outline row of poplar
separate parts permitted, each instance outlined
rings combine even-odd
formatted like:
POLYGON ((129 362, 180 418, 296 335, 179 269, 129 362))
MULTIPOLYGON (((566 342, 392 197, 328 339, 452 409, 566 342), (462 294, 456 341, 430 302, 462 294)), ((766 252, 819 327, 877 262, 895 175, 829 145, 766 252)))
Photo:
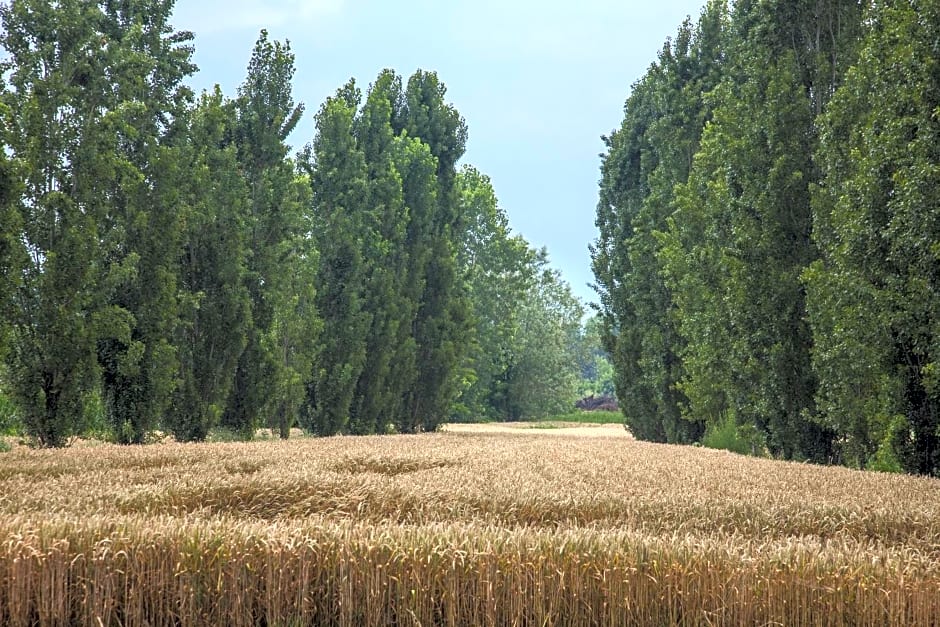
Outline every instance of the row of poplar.
MULTIPOLYGON (((260 35, 235 98, 226 98, 219 89, 196 96, 185 82, 194 72, 192 34, 171 28, 173 0, 13 1, 0 4, 0 46, 5 53, 0 72, 0 352, 5 355, 0 385, 13 400, 25 431, 42 446, 61 446, 86 429, 96 405, 103 409, 111 436, 122 443, 142 443, 158 427, 185 441, 200 440, 220 424, 247 437, 267 425, 285 437, 298 424, 318 434, 429 431, 451 415, 456 398, 473 386, 467 375, 478 322, 461 260, 467 249, 459 179, 490 185, 478 172, 456 170, 468 136, 463 118, 444 100, 445 90, 434 73, 418 71, 406 83, 392 71, 383 72, 364 94, 350 81, 318 110, 315 140, 294 158, 286 142, 305 111, 292 97, 294 58, 289 46, 260 35)), ((523 293, 537 285, 536 266, 526 245, 527 281, 523 293)))
POLYGON ((619 394, 629 427, 641 439, 688 443, 729 422, 759 450, 784 458, 940 475, 940 164, 940 4, 933 0, 741 0, 708 2, 697 23, 687 21, 632 90, 621 127, 607 139, 597 218, 600 234, 592 253, 601 298, 606 341, 617 370, 619 394))

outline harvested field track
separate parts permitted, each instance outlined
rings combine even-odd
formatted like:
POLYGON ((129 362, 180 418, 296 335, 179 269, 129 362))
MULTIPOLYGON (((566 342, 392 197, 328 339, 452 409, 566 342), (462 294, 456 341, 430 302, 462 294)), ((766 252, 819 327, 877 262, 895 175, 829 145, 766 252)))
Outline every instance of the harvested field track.
POLYGON ((723 452, 615 439, 599 436, 558 437, 559 429, 488 433, 449 431, 437 434, 229 444, 82 447, 63 451, 15 450, 0 456, 0 625, 747 625, 940 625, 940 481, 746 458, 723 452))

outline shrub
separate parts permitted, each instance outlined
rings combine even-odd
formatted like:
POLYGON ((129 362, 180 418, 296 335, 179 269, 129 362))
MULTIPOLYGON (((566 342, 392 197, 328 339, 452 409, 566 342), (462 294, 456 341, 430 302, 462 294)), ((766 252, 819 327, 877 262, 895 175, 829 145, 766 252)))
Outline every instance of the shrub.
POLYGON ((19 425, 19 420, 15 406, 12 400, 0 391, 0 434, 14 435, 19 425))
POLYGON ((557 422, 567 422, 597 424, 623 424, 624 420, 623 415, 618 411, 602 411, 604 410, 592 411, 576 410, 576 411, 549 416, 542 419, 542 421, 557 422))
POLYGON ((745 455, 757 455, 762 454, 764 447, 761 435, 753 425, 737 425, 736 421, 731 414, 725 414, 718 422, 710 425, 702 439, 701 444, 705 447, 715 449, 721 449, 745 455))

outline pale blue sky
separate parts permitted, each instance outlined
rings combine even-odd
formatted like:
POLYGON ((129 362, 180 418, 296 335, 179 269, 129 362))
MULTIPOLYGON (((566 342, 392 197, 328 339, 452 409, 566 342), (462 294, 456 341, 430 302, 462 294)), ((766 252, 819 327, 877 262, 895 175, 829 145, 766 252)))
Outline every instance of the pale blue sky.
POLYGON ((597 300, 588 283, 592 282, 588 244, 596 238, 595 213, 602 136, 618 126, 631 85, 645 72, 668 36, 673 36, 686 15, 696 20, 705 0, 662 0, 655 2, 600 0, 547 1, 516 0, 177 0, 174 27, 195 32, 196 61, 202 71, 191 82, 199 90, 217 83, 231 96, 244 76, 251 50, 261 28, 267 28, 273 39, 289 39, 296 56, 295 97, 307 105, 306 117, 290 140, 297 150, 313 138, 313 116, 324 99, 353 76, 364 90, 383 68, 392 68, 406 78, 417 69, 436 70, 448 89, 448 98, 468 121, 469 147, 463 160, 489 175, 513 228, 536 247, 547 246, 553 266, 560 270, 584 302, 597 300))

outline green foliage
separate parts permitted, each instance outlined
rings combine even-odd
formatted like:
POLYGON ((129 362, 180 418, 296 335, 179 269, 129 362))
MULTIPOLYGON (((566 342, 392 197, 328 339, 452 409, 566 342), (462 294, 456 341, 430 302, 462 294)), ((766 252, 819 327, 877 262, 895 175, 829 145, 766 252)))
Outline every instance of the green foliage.
POLYGON ((98 358, 102 370, 103 394, 109 422, 122 443, 142 443, 169 407, 176 382, 176 350, 171 341, 177 324, 177 264, 182 226, 178 191, 186 172, 180 168, 181 154, 177 138, 191 93, 181 82, 195 71, 188 42, 192 35, 174 32, 169 25, 173 4, 160 0, 135 0, 118 4, 105 4, 101 9, 110 57, 105 68, 97 68, 95 82, 102 89, 103 99, 86 92, 86 97, 106 110, 99 123, 99 151, 91 164, 95 207, 100 231, 101 254, 106 261, 98 281, 103 305, 121 318, 117 334, 106 324, 99 325, 98 358))
POLYGON ((6 394, 0 388, 0 435, 16 435, 21 427, 21 422, 16 407, 12 398, 6 394))
POLYGON ((896 450, 899 449, 903 450, 903 446, 899 446, 910 432, 910 425, 903 416, 897 416, 891 423, 883 440, 875 452, 868 460, 865 466, 866 470, 895 473, 901 473, 905 470, 896 450))
POLYGON ((209 429, 205 437, 205 442, 216 443, 229 443, 250 441, 253 436, 245 433, 243 429, 233 429, 223 426, 217 426, 209 429))
POLYGON ((582 308, 558 274, 548 269, 546 253, 533 250, 521 237, 511 235, 506 216, 498 204, 489 179, 471 167, 464 167, 457 176, 463 218, 467 226, 466 236, 458 258, 473 310, 473 340, 465 362, 466 379, 455 413, 458 419, 513 420, 529 419, 569 407, 573 404, 580 377, 580 323, 582 308))
POLYGON ((805 88, 796 82, 794 56, 782 52, 773 65, 755 63, 749 54, 760 49, 754 43, 744 58, 740 84, 726 82, 712 94, 716 108, 687 183, 679 189, 677 206, 661 256, 677 305, 678 327, 689 343, 682 353, 687 373, 680 386, 689 400, 688 414, 712 421, 728 411, 767 433, 772 452, 787 458, 829 459, 832 434, 823 432, 804 417, 813 410, 814 383, 809 360, 811 342, 799 276, 815 254, 809 237, 811 220, 808 183, 811 176, 812 127, 811 108, 805 88))
POLYGON ((674 208, 676 186, 685 182, 711 107, 704 95, 717 84, 723 55, 726 8, 722 2, 710 3, 697 24, 683 23, 674 41, 666 44, 648 73, 634 85, 621 127, 605 140, 608 150, 603 159, 597 220, 600 236, 591 249, 599 296, 603 343, 614 365, 617 396, 626 408, 625 419, 636 438, 662 442, 692 442, 703 432, 702 417, 681 413, 686 400, 678 385, 685 367, 680 356, 687 340, 679 333, 671 288, 666 285, 657 232, 664 231, 674 208))
POLYGON ((618 411, 589 411, 578 410, 570 412, 553 414, 538 419, 547 422, 559 422, 593 424, 624 424, 624 419, 622 413, 618 411))
POLYGON ((346 431, 358 381, 366 361, 366 339, 373 315, 365 309, 363 290, 367 269, 361 242, 374 238, 365 215, 368 196, 367 168, 364 154, 357 144, 353 131, 354 121, 361 96, 354 83, 350 82, 324 103, 316 117, 318 134, 303 164, 309 175, 313 191, 311 213, 315 218, 313 236, 320 257, 316 282, 319 287, 315 299, 317 311, 324 324, 324 334, 313 366, 312 381, 308 384, 306 426, 319 435, 332 435, 346 431))
POLYGON ((409 173, 408 185, 432 186, 434 163, 424 143, 413 144, 407 138, 395 136, 392 121, 401 105, 402 80, 393 72, 386 70, 381 73, 371 88, 357 120, 355 130, 357 141, 363 152, 369 173, 368 205, 370 209, 368 219, 372 237, 364 242, 364 256, 368 275, 363 306, 372 314, 370 327, 366 338, 368 358, 359 378, 350 417, 350 431, 354 433, 385 433, 389 425, 400 421, 402 400, 413 375, 414 345, 411 335, 411 321, 416 317, 417 299, 415 291, 406 289, 415 277, 408 277, 409 257, 423 255, 420 246, 408 247, 407 242, 412 217, 428 216, 427 200, 434 197, 429 193, 405 196, 403 172, 409 173), (424 180, 415 177, 421 170, 420 161, 424 161, 424 180), (400 364, 404 370, 395 372, 400 364))
POLYGON ((937 47, 940 13, 935 3, 886 2, 871 6, 866 19, 867 31, 858 62, 847 74, 822 120, 823 141, 817 156, 823 176, 814 199, 814 235, 822 257, 803 274, 809 296, 809 311, 816 341, 812 362, 819 378, 819 421, 843 434, 839 451, 846 464, 892 469, 898 463, 906 472, 940 474, 940 394, 936 378, 940 243, 940 178, 938 142, 940 99, 937 47))
POLYGON ((723 415, 717 422, 710 423, 701 441, 702 446, 709 448, 726 450, 740 454, 751 455, 763 455, 766 446, 763 435, 751 424, 738 424, 731 413, 723 415))
POLYGON ((2 69, 13 89, 4 89, 0 106, 6 144, 4 150, 20 172, 22 186, 15 202, 20 229, 17 240, 30 253, 14 282, 16 306, 10 311, 11 347, 8 357, 11 392, 22 412, 25 431, 42 446, 62 446, 83 427, 83 395, 96 385, 95 337, 91 313, 98 305, 97 268, 100 258, 93 201, 97 196, 98 163, 108 160, 107 150, 100 147, 103 117, 111 84, 92 69, 92 59, 82 51, 100 46, 99 7, 75 0, 52 4, 30 0, 19 0, 0 5, 0 45, 7 52, 2 69), (69 38, 55 36, 66 30, 69 38))
MULTIPOLYGON (((26 252, 19 237, 22 227, 22 219, 17 207, 18 194, 22 193, 20 176, 15 167, 15 163, 7 155, 6 125, 0 122, 0 364, 2 364, 4 355, 9 342, 12 329, 11 321, 15 314, 15 302, 14 297, 23 275, 23 269, 27 262, 26 252)), ((1 74, 0 77, 0 121, 5 120, 7 108, 4 102, 9 98, 1 74)))
POLYGON ((581 376, 581 380, 578 391, 579 397, 596 396, 614 396, 616 392, 615 381, 615 371, 608 354, 604 348, 602 333, 602 323, 600 317, 595 315, 587 319, 583 325, 579 340, 579 357, 581 376))
POLYGON ((522 238, 511 234, 506 214, 499 205, 489 177, 466 165, 459 173, 458 180, 462 212, 467 228, 459 260, 473 309, 474 334, 467 356, 465 381, 456 411, 458 420, 503 420, 508 418, 507 382, 520 326, 520 304, 524 302, 535 279, 535 253, 522 238))
POLYGON ((472 337, 470 303, 463 283, 458 276, 457 252, 465 230, 456 181, 456 163, 465 151, 467 136, 466 124, 455 108, 445 103, 446 89, 435 73, 418 71, 409 80, 403 96, 403 107, 400 118, 403 132, 426 143, 436 161, 436 205, 422 232, 415 229, 412 241, 427 251, 422 264, 414 266, 416 278, 423 286, 413 330, 416 347, 415 377, 406 396, 403 411, 395 426, 401 432, 433 431, 449 417, 452 404, 459 392, 460 368, 472 337))
POLYGON ((237 167, 236 147, 224 141, 234 123, 233 109, 218 89, 212 94, 204 94, 190 116, 191 147, 186 154, 191 174, 188 186, 182 190, 188 212, 186 216, 187 226, 181 251, 179 280, 182 291, 180 323, 178 327, 179 382, 165 426, 179 441, 198 441, 206 438, 210 429, 219 423, 232 388, 239 357, 244 351, 246 332, 251 320, 249 293, 244 281, 246 250, 246 187, 237 167))
POLYGON ((305 213, 309 200, 309 187, 305 179, 297 177, 285 141, 303 115, 304 107, 293 101, 291 82, 294 72, 294 57, 289 44, 269 41, 267 31, 262 31, 253 51, 246 80, 240 87, 234 105, 236 119, 229 132, 234 136, 240 168, 246 182, 249 207, 243 223, 248 251, 244 279, 250 297, 251 323, 247 330, 246 345, 239 358, 234 387, 222 418, 222 423, 249 436, 261 425, 266 415, 268 424, 285 439, 298 418, 310 372, 319 326, 313 304, 316 258, 311 241, 306 237, 309 227, 305 213))
POLYGON ((578 345, 583 309, 557 271, 547 269, 547 254, 544 250, 539 253, 534 266, 535 279, 518 304, 518 326, 505 376, 506 389, 505 398, 506 417, 510 420, 524 420, 559 412, 571 407, 576 399, 580 378, 578 359, 578 345))
POLYGON ((285 142, 304 112, 293 100, 294 57, 288 44, 273 41, 262 31, 234 101, 216 89, 196 101, 183 81, 193 73, 191 35, 171 28, 172 0, 106 2, 14 0, 0 5, 4 59, 0 68, 0 350, 6 364, 4 388, 24 430, 42 446, 61 446, 80 433, 128 444, 148 442, 158 425, 182 441, 203 440, 219 426, 248 438, 264 423, 286 438, 299 417, 317 434, 433 431, 458 410, 519 417, 563 406, 570 399, 577 355, 579 306, 559 278, 520 237, 512 237, 486 178, 470 169, 463 188, 455 166, 466 150, 467 128, 435 73, 418 70, 405 85, 393 71, 382 71, 363 102, 353 82, 340 89, 317 114, 317 136, 295 165, 285 142))
POLYGON ((599 238, 592 252, 601 302, 602 339, 614 362, 618 395, 630 409, 627 421, 638 438, 681 442, 707 423, 707 441, 759 438, 774 456, 928 474, 940 473, 940 367, 936 366, 938 270, 938 116, 940 96, 937 48, 940 8, 930 3, 886 2, 865 6, 855 2, 793 2, 739 2, 728 14, 721 3, 708 5, 694 32, 687 23, 632 91, 621 128, 606 140, 598 213, 599 238), (688 423, 675 422, 677 409, 688 423))

